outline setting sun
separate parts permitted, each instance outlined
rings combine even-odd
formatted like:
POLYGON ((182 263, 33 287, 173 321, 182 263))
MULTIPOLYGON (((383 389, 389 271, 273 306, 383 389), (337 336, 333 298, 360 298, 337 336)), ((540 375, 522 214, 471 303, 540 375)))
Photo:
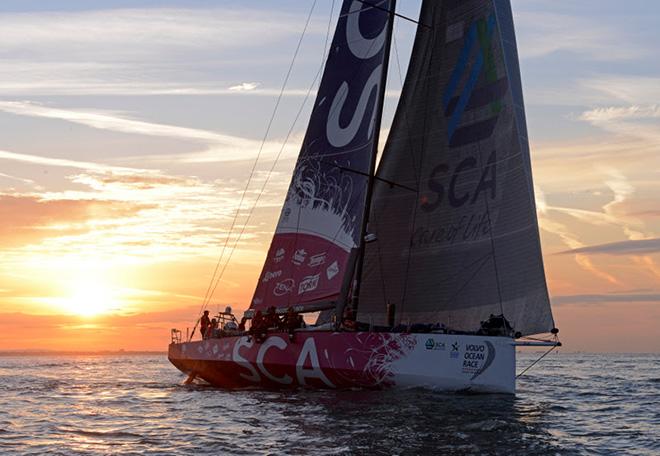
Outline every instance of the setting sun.
POLYGON ((117 306, 114 297, 113 290, 100 280, 86 280, 74 285, 71 296, 63 301, 64 310, 71 313, 82 316, 93 316, 105 313, 115 309, 117 306))

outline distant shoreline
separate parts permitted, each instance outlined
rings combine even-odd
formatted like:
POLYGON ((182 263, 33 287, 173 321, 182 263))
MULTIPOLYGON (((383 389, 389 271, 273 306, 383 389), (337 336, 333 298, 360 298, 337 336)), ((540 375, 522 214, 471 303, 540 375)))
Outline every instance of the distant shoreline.
POLYGON ((134 356, 167 355, 167 351, 139 351, 117 350, 87 351, 70 351, 48 350, 5 350, 0 352, 0 357, 33 356, 92 356, 96 355, 103 356, 134 356))

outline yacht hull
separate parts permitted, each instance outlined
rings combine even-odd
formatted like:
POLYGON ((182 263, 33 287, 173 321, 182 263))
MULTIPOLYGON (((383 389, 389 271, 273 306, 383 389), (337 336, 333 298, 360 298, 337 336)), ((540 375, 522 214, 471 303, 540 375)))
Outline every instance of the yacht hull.
POLYGON ((340 332, 298 331, 292 338, 286 333, 272 333, 260 342, 249 336, 239 336, 173 344, 169 346, 168 358, 178 369, 192 377, 200 378, 215 386, 225 388, 287 388, 300 387, 323 388, 367 388, 371 389, 420 387, 443 391, 465 391, 489 393, 515 393, 515 347, 512 338, 465 335, 391 333, 381 332, 340 332))

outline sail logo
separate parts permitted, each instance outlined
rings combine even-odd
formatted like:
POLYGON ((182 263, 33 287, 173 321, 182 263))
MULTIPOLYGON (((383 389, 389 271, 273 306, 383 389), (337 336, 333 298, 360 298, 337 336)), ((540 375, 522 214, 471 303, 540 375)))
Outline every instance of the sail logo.
POLYGON ((292 259, 292 263, 297 266, 298 266, 302 265, 305 261, 305 260, 307 253, 303 248, 296 250, 294 254, 292 259))
POLYGON ((497 153, 492 150, 485 165, 480 166, 475 157, 469 156, 464 159, 454 168, 450 178, 448 177, 451 171, 449 164, 443 163, 434 167, 427 182, 428 188, 435 196, 431 198, 425 194, 421 199, 421 207, 426 212, 431 212, 436 210, 446 198, 452 208, 458 208, 468 204, 473 205, 477 202, 480 195, 484 194, 492 199, 496 198, 497 170, 497 153), (473 188, 465 188, 471 184, 473 188))
POLYGON ((338 263, 339 262, 335 261, 326 269, 326 276, 328 280, 330 280, 336 276, 339 272, 339 268, 338 263))
MULTIPOLYGON (((340 126, 340 117, 345 118, 342 114, 344 105, 349 96, 350 88, 348 82, 343 81, 336 93, 331 104, 326 125, 326 134, 328 141, 333 147, 341 148, 351 143, 360 130, 364 118, 370 105, 372 91, 380 88, 383 65, 379 64, 374 68, 361 90, 358 102, 351 119, 345 127, 340 126)), ((363 2, 359 0, 353 0, 346 15, 346 42, 352 55, 361 60, 368 60, 380 54, 385 44, 387 31, 385 26, 376 37, 370 38, 365 37, 360 29, 360 19, 363 9, 363 2)), ((371 117, 367 133, 367 140, 372 138, 377 110, 372 107, 371 117)), ((380 5, 379 8, 389 7, 389 1, 387 6, 380 5)))
POLYGON ((318 286, 320 274, 309 276, 304 277, 302 281, 300 282, 298 290, 298 295, 315 290, 318 286))
POLYGON ((314 267, 322 265, 326 262, 327 252, 321 252, 323 253, 316 254, 310 257, 308 262, 308 266, 310 267, 314 267))
POLYGON ((470 25, 463 41, 463 45, 454 68, 442 97, 444 112, 447 119, 447 133, 450 147, 457 147, 476 142, 490 137, 495 127, 498 115, 502 108, 500 100, 508 89, 508 82, 506 78, 498 78, 497 69, 492 43, 496 25, 496 17, 492 14, 487 18, 478 19, 470 25), (467 125, 461 125, 465 113, 485 106, 490 106, 490 116, 479 115, 480 120, 467 125), (476 87, 482 74, 485 76, 486 84, 482 87, 476 87), (463 87, 459 90, 460 81, 465 81, 463 87))
POLYGON ((272 279, 280 277, 282 274, 282 270, 277 270, 279 271, 272 271, 274 272, 269 271, 265 272, 264 276, 263 277, 262 282, 265 283, 269 282, 272 279))
POLYGON ((296 282, 290 278, 276 284, 273 290, 273 295, 278 296, 282 296, 291 292, 296 282))
POLYGON ((279 248, 275 253, 273 260, 275 263, 279 263, 284 259, 286 252, 284 248, 279 248))

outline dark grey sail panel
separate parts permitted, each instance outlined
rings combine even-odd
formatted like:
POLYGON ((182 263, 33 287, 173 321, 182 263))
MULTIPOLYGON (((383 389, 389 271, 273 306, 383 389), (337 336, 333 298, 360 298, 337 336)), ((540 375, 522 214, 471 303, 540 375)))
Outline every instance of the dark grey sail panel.
POLYGON ((546 332, 553 327, 539 240, 521 86, 512 17, 508 0, 430 0, 423 3, 420 22, 433 28, 421 26, 418 30, 402 95, 378 171, 379 178, 401 184, 395 187, 378 180, 375 186, 369 230, 379 239, 367 246, 358 313, 359 320, 385 324, 387 303, 396 305, 396 323, 442 323, 454 329, 472 331, 490 315, 503 313, 517 331, 526 334, 546 332))

